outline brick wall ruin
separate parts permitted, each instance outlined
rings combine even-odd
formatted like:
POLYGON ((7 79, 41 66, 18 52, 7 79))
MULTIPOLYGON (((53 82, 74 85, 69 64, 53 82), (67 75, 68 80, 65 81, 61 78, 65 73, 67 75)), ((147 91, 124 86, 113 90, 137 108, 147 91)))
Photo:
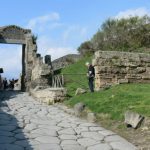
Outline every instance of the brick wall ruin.
POLYGON ((95 77, 95 89, 98 90, 108 85, 124 83, 150 83, 150 54, 142 53, 133 53, 127 52, 109 51, 97 51, 92 62, 95 67, 96 76, 95 77))

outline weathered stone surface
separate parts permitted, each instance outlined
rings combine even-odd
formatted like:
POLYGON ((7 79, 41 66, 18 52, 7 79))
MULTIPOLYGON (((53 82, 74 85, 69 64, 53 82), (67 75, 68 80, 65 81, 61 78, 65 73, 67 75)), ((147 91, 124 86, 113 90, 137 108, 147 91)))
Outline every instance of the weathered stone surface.
POLYGON ((137 148, 129 143, 130 142, 122 142, 124 143, 120 142, 111 142, 110 144, 113 149, 126 150, 137 150, 137 148))
MULTIPOLYGON (((124 139, 112 132, 105 129, 94 123, 90 123, 85 120, 81 120, 80 118, 66 114, 65 112, 55 105, 48 106, 37 101, 36 101, 31 97, 29 97, 27 93, 19 94, 19 93, 7 100, 7 107, 9 107, 9 112, 7 108, 4 113, 2 108, 0 111, 0 121, 3 120, 9 121, 6 126, 2 125, 0 132, 0 149, 4 150, 8 149, 13 150, 23 150, 21 149, 30 150, 34 150, 32 149, 39 150, 102 150, 110 150, 110 146, 115 150, 116 149, 121 150, 121 145, 130 148, 135 147, 124 139), (18 128, 17 124, 21 124, 25 122, 24 128, 18 128), (13 113, 15 109, 15 115, 13 113), (7 112, 10 115, 6 115, 7 112), (8 127, 8 130, 4 129, 8 127)), ((10 92, 7 92, 7 98, 9 96, 10 92)))
POLYGON ((79 145, 66 145, 62 146, 63 150, 86 150, 83 146, 79 145))
POLYGON ((96 117, 95 113, 88 113, 87 116, 87 120, 90 122, 95 122, 96 121, 96 117))
POLYGON ((133 128, 137 128, 143 120, 145 118, 137 113, 129 111, 126 112, 125 113, 125 123, 128 125, 132 126, 133 128))
POLYGON ((35 145, 33 148, 36 150, 61 150, 61 147, 57 144, 38 144, 40 145, 35 145))
POLYGON ((150 65, 149 67, 150 54, 142 53, 133 53, 127 52, 109 51, 97 51, 96 53, 95 51, 95 56, 93 60, 93 64, 95 67, 95 74, 96 72, 95 79, 95 86, 96 90, 99 90, 104 87, 108 85, 118 84, 125 83, 150 83, 150 65))
POLYGON ((67 145, 78 145, 77 141, 75 140, 63 140, 61 143, 62 146, 67 145))
POLYGON ((105 138, 104 137, 103 135, 96 132, 83 132, 82 131, 81 136, 87 138, 91 138, 97 141, 101 141, 105 138))
POLYGON ((79 103, 75 104, 74 108, 75 114, 76 116, 80 116, 83 111, 85 107, 85 104, 83 103, 79 103))
POLYGON ((64 134, 75 135, 75 131, 71 128, 66 128, 68 129, 65 129, 58 131, 58 134, 64 134))
POLYGON ((103 143, 99 143, 101 144, 94 145, 87 148, 87 150, 112 150, 112 149, 109 144, 103 143))
POLYGON ((83 94, 87 92, 86 90, 81 88, 77 88, 76 93, 75 91, 75 95, 78 95, 83 94))
POLYGON ((100 131, 99 132, 99 133, 105 136, 115 135, 116 133, 113 132, 105 129, 100 131))
POLYGON ((78 138, 74 135, 63 134, 58 137, 62 140, 70 140, 68 139, 72 140, 76 140, 78 138))
POLYGON ((41 143, 54 144, 59 144, 60 142, 60 140, 56 137, 45 136, 41 136, 36 138, 35 139, 35 140, 40 142, 41 143))
POLYGON ((49 105, 49 104, 53 104, 57 102, 61 102, 65 99, 67 92, 66 94, 66 89, 64 88, 45 88, 47 89, 36 90, 32 90, 30 91, 33 97, 37 98, 39 101, 45 103, 49 105))
POLYGON ((82 138, 77 140, 79 144, 83 145, 82 146, 86 147, 98 144, 99 142, 93 139, 89 138, 82 138))

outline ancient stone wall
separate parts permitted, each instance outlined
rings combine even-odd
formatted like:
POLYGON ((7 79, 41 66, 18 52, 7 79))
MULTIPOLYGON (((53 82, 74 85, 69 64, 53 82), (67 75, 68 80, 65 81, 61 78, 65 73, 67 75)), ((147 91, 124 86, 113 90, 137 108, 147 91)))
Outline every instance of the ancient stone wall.
POLYGON ((95 67, 96 76, 95 77, 95 86, 96 90, 98 90, 108 85, 124 83, 150 83, 150 54, 142 53, 131 53, 127 52, 109 51, 97 51, 92 62, 95 67))
POLYGON ((65 56, 64 56, 57 59, 52 62, 53 70, 58 70, 65 67, 78 61, 81 57, 80 55, 74 54, 70 54, 65 56))
POLYGON ((34 53, 34 58, 32 70, 31 83, 31 88, 35 88, 37 86, 47 87, 51 85, 49 85, 49 80, 48 80, 50 75, 52 74, 52 70, 51 65, 47 64, 43 62, 43 57, 39 56, 41 55, 39 54, 34 53))
POLYGON ((37 88, 30 90, 31 95, 37 99, 39 101, 43 103, 49 104, 53 104, 57 102, 62 102, 66 97, 67 92, 65 88, 52 88, 40 89, 40 87, 37 87, 37 88))

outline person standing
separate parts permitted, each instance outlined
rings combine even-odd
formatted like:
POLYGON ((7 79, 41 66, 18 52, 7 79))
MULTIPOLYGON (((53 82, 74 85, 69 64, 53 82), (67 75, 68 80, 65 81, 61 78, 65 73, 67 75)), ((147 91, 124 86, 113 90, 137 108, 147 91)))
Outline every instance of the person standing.
POLYGON ((88 83, 90 91, 93 92, 94 92, 94 85, 95 71, 94 66, 93 66, 88 62, 86 62, 86 65, 88 69, 87 75, 88 79, 88 83))
POLYGON ((4 90, 6 90, 8 86, 8 83, 6 77, 3 81, 4 90))

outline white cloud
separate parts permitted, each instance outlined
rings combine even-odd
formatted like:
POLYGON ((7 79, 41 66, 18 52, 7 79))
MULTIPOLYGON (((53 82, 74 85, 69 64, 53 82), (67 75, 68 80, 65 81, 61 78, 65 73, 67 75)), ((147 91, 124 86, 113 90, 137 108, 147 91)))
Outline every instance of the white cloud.
POLYGON ((141 17, 145 15, 149 15, 150 17, 150 11, 147 9, 143 7, 135 9, 127 9, 129 10, 119 12, 115 17, 115 18, 119 19, 123 18, 127 18, 135 16, 137 16, 141 17))
POLYGON ((39 38, 38 41, 38 52, 42 54, 42 56, 47 55, 51 55, 52 59, 53 60, 63 56, 69 54, 77 53, 76 50, 71 47, 65 46, 60 46, 59 47, 58 42, 54 41, 50 38, 46 36, 43 36, 39 38))
POLYGON ((49 23, 47 22, 57 21, 61 18, 60 17, 59 13, 56 12, 52 12, 52 13, 37 17, 33 18, 30 20, 29 21, 27 27, 28 28, 33 29, 31 30, 36 29, 34 28, 38 26, 42 27, 42 25, 49 23))

